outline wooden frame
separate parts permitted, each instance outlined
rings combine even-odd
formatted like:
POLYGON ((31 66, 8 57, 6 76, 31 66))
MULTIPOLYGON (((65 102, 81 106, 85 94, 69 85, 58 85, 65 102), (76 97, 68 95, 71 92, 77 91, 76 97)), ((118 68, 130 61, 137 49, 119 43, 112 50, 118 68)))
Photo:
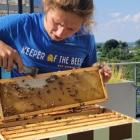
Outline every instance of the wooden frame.
MULTIPOLYGON (((69 102, 69 104, 54 106, 49 108, 29 111, 30 112, 25 112, 17 114, 6 116, 5 116, 3 112, 2 97, 3 92, 1 89, 1 99, 2 99, 0 103, 1 117, 4 120, 2 121, 7 121, 19 119, 26 119, 31 118, 38 115, 38 114, 42 114, 42 116, 45 116, 50 113, 58 111, 63 110, 74 108, 80 106, 93 104, 103 102, 107 100, 108 99, 107 95, 101 75, 99 71, 98 67, 88 67, 90 68, 85 68, 72 70, 62 71, 50 73, 37 75, 36 77, 27 76, 18 78, 8 79, 4 79, 0 80, 1 87, 5 85, 6 84, 12 83, 16 84, 15 83, 21 86, 25 87, 25 84, 23 84, 23 80, 27 85, 27 83, 31 85, 29 86, 38 86, 42 81, 42 83, 47 79, 45 78, 50 78, 50 77, 55 75, 56 76, 61 77, 65 76, 69 78, 72 74, 79 75, 85 75, 84 79, 87 80, 85 77, 86 77, 86 73, 96 74, 95 75, 95 77, 92 77, 91 80, 97 81, 98 83, 94 85, 92 82, 93 81, 84 81, 87 87, 87 85, 88 85, 92 87, 93 85, 93 87, 96 92, 100 97, 101 98, 93 98, 93 96, 89 97, 90 99, 87 100, 83 99, 85 98, 81 99, 86 101, 82 101, 69 102)), ((80 84, 80 90, 83 88, 80 84)), ((87 92, 83 93, 89 96, 87 92)), ((69 79, 69 83, 71 83, 74 81, 70 81, 69 79)), ((81 94, 83 94, 82 92, 81 91, 80 95, 82 98, 81 94)))

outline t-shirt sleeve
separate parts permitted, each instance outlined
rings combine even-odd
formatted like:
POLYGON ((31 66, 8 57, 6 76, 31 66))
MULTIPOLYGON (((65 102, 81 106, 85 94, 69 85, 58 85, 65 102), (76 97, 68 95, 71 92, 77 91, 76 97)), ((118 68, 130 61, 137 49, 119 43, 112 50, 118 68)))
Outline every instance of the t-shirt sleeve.
POLYGON ((91 66, 95 63, 97 62, 96 46, 95 41, 94 35, 90 35, 89 38, 88 43, 88 47, 87 45, 88 49, 88 54, 84 61, 83 62, 82 67, 87 67, 91 66))
POLYGON ((20 21, 20 15, 18 14, 11 14, 13 15, 9 15, 0 17, 0 40, 1 40, 7 44, 11 46, 13 45, 13 42, 16 38, 18 34, 18 28, 20 21))

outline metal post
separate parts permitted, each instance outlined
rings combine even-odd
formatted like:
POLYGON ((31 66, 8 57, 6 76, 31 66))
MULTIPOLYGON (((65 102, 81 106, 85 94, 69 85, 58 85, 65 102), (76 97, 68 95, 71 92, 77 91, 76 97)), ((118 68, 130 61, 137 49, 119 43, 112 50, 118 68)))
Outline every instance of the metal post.
POLYGON ((136 87, 137 85, 137 64, 134 64, 134 80, 136 87))
POLYGON ((34 11, 34 0, 30 0, 30 13, 33 13, 34 11))
POLYGON ((0 66, 0 80, 2 77, 2 71, 0 66))
POLYGON ((134 78, 136 89, 136 118, 137 116, 137 111, 138 113, 137 108, 138 108, 137 101, 137 64, 134 64, 134 78))
POLYGON ((9 14, 9 0, 7 0, 7 14, 9 14))
POLYGON ((18 0, 18 13, 22 13, 23 12, 22 5, 22 0, 18 0))

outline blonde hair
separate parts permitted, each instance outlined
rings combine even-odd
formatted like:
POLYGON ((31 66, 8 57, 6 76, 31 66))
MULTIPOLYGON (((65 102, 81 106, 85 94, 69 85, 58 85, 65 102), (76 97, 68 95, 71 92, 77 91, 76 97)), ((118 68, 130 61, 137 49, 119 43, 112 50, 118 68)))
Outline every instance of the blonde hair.
POLYGON ((87 25, 91 23, 93 15, 94 9, 94 7, 93 0, 44 0, 45 5, 53 7, 59 8, 67 12, 71 12, 85 19, 85 24, 87 24, 87 25))

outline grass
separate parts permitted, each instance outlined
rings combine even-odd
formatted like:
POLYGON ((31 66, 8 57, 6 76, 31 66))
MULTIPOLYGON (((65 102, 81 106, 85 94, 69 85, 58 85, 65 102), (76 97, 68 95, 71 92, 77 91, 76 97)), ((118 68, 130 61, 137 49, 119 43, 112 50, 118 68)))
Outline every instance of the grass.
POLYGON ((123 82, 121 81, 125 80, 124 75, 124 71, 123 67, 119 66, 112 65, 114 66, 111 67, 112 73, 112 74, 111 78, 108 83, 114 83, 123 82))

